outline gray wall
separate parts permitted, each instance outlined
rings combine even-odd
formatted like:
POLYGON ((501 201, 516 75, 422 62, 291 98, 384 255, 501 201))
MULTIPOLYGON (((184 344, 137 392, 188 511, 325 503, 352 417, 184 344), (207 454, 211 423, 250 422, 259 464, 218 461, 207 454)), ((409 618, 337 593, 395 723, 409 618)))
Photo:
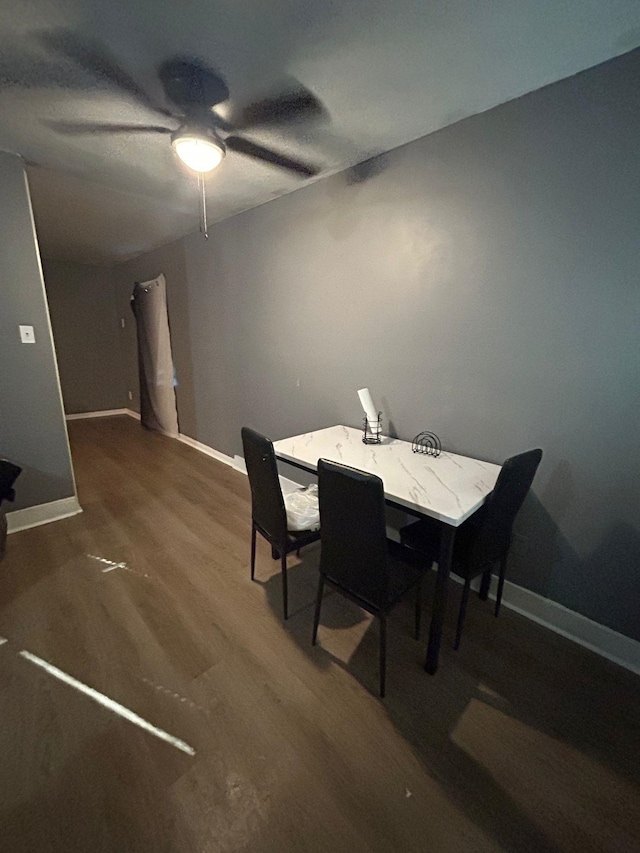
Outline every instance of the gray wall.
POLYGON ((92 266, 44 259, 43 263, 45 284, 53 329, 65 409, 67 413, 98 411, 125 407, 127 403, 123 367, 126 362, 121 355, 121 330, 116 308, 112 268, 92 266))
POLYGON ((19 509, 73 496, 75 492, 71 462, 46 300, 25 173, 21 159, 0 151, 0 454, 21 466, 24 470, 17 484, 17 502, 9 509, 19 509), (19 324, 34 325, 36 344, 21 344, 18 329, 19 324))
MULTIPOLYGON (((640 376, 638 259, 640 210, 640 114, 637 101, 640 55, 637 51, 402 147, 364 168, 337 175, 212 227, 208 242, 197 233, 170 250, 186 258, 186 281, 171 296, 190 319, 179 346, 191 350, 192 386, 182 389, 181 406, 189 405, 194 437, 230 455, 240 452, 240 426, 249 424, 275 438, 341 422, 358 426, 361 415, 355 389, 369 385, 393 431, 406 440, 425 427, 438 432, 446 449, 497 462, 519 451, 540 445, 545 455, 532 494, 518 520, 519 538, 511 560, 511 580, 640 640, 640 500, 637 431, 640 420, 640 376)), ((156 263, 138 259, 136 269, 154 275, 156 263)))

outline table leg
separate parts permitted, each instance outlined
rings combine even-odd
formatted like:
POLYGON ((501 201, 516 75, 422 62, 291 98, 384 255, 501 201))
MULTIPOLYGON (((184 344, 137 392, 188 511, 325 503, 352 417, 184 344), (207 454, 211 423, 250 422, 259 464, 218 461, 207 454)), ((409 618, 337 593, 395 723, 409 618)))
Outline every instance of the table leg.
POLYGON ((437 671, 444 616, 446 608, 448 581, 452 563, 452 559, 456 528, 444 523, 442 527, 439 559, 428 646, 425 664, 425 670, 432 675, 437 671))

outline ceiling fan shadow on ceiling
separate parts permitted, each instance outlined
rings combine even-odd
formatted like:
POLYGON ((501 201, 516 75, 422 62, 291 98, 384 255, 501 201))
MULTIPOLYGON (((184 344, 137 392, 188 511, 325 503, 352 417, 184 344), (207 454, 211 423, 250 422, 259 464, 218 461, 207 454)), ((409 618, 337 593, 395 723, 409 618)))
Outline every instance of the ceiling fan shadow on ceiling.
POLYGON ((206 198, 204 190, 204 175, 218 166, 229 151, 287 171, 299 177, 308 178, 319 174, 318 167, 253 142, 237 131, 283 127, 294 122, 327 119, 327 111, 314 94, 301 85, 276 97, 263 99, 240 110, 233 123, 222 117, 214 108, 230 99, 230 92, 224 79, 218 72, 196 58, 172 57, 161 64, 157 72, 169 108, 156 102, 117 62, 102 44, 93 40, 84 40, 68 29, 40 33, 39 39, 46 49, 75 64, 93 76, 121 90, 145 108, 159 114, 158 122, 147 125, 136 125, 49 121, 47 125, 59 133, 72 135, 95 134, 163 134, 169 136, 172 147, 181 162, 198 175, 202 193, 204 231, 206 235, 206 198))

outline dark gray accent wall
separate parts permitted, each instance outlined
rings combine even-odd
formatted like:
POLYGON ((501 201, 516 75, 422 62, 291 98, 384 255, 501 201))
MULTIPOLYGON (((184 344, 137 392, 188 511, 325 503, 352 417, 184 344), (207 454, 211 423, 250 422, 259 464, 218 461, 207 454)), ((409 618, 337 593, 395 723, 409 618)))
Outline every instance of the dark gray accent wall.
POLYGON ((445 449, 497 462, 525 449, 542 446, 545 458, 520 518, 510 566, 510 579, 633 638, 640 639, 640 471, 637 432, 640 421, 640 291, 638 280, 640 203, 639 108, 640 51, 636 51, 397 149, 362 168, 334 176, 212 227, 208 241, 196 233, 184 241, 187 285, 178 294, 189 317, 187 334, 193 369, 192 387, 181 392, 193 410, 195 438, 228 454, 241 452, 240 429, 244 423, 277 438, 341 422, 359 426, 361 415, 355 389, 369 385, 390 430, 406 440, 427 427, 440 435, 445 449))
POLYGON ((0 152, 0 454, 24 468, 16 485, 17 501, 10 509, 19 509, 73 496, 75 489, 45 292, 25 172, 22 162, 17 156, 0 152), (18 327, 22 325, 34 325, 36 344, 21 344, 18 327))
POLYGON ((114 269, 52 260, 43 260, 44 277, 52 323, 65 410, 68 413, 88 412, 121 408, 128 404, 122 367, 125 361, 121 357, 120 323, 116 311, 116 299, 113 285, 114 269))

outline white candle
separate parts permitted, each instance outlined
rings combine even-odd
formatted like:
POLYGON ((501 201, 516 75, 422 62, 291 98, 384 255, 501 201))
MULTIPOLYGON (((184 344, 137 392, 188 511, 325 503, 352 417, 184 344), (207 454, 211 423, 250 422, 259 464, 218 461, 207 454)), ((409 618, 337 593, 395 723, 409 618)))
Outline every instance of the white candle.
POLYGON ((376 410, 370 393, 368 388, 358 390, 357 392, 362 406, 366 416, 370 423, 372 423, 378 420, 378 414, 376 410))

